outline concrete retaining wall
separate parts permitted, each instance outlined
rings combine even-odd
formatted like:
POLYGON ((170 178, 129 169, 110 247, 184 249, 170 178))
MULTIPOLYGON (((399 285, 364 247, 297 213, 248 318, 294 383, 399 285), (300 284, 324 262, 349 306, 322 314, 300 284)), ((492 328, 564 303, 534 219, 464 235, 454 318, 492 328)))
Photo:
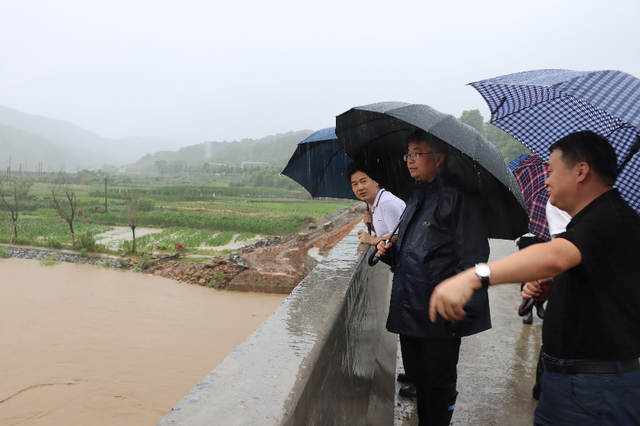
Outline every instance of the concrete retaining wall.
POLYGON ((366 264, 356 233, 363 226, 359 225, 333 249, 295 289, 272 316, 210 373, 161 420, 159 425, 203 426, 208 425, 392 425, 397 337, 384 330, 388 307, 390 284, 389 268, 381 263, 373 269, 366 264))

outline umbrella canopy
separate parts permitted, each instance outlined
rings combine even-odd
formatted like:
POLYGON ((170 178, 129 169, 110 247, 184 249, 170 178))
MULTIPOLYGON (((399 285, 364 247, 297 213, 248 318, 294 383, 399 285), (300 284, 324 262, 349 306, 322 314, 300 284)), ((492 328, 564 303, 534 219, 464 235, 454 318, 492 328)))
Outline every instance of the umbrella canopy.
POLYGON ((528 216, 520 188, 498 149, 484 138, 473 128, 461 122, 451 115, 442 113, 426 105, 412 104, 397 102, 383 102, 354 108, 338 116, 336 122, 336 134, 343 144, 346 153, 356 161, 366 167, 369 175, 387 189, 404 199, 408 199, 413 182, 403 157, 407 150, 408 137, 412 131, 421 129, 451 145, 448 162, 448 170, 470 190, 479 192, 483 200, 488 236, 501 239, 515 239, 527 231, 528 216))
POLYGON ((623 166, 615 185, 626 200, 636 211, 640 212, 640 192, 637 178, 640 174, 640 158, 634 155, 639 146, 638 137, 640 133, 640 80, 624 72, 612 70, 584 72, 566 70, 548 69, 516 73, 471 83, 473 87, 481 93, 492 112, 491 122, 511 135, 545 160, 549 157, 548 149, 552 143, 571 133, 584 130, 591 130, 607 138, 616 151, 619 167, 623 166))
POLYGON ((346 155, 342 145, 335 134, 335 127, 330 127, 315 132, 299 143, 295 151, 281 174, 287 176, 300 184, 314 197, 326 197, 352 199, 357 200, 346 177, 346 168, 354 161, 346 155))
POLYGON ((524 201, 529 210, 529 232, 546 241, 550 240, 549 228, 546 215, 546 206, 549 195, 545 183, 548 176, 548 172, 546 164, 538 155, 532 153, 527 155, 521 159, 519 164, 513 169, 513 173, 522 191, 524 197, 524 201))
POLYGON ((513 172, 517 166, 518 166, 531 154, 522 154, 516 158, 508 163, 507 164, 510 170, 513 172))

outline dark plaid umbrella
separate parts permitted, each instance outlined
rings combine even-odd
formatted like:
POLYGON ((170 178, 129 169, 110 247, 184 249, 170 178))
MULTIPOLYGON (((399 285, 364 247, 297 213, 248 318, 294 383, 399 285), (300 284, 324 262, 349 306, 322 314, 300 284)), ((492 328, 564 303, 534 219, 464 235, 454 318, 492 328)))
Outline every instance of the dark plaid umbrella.
POLYGON ((527 210, 519 187, 498 149, 484 138, 473 128, 461 122, 451 115, 442 113, 426 105, 410 104, 398 102, 385 102, 354 108, 338 116, 336 120, 336 134, 343 144, 347 154, 366 168, 369 175, 388 190, 406 200, 413 182, 403 158, 410 133, 415 130, 421 129, 442 140, 452 147, 449 154, 448 170, 469 189, 481 194, 489 238, 514 239, 527 232, 527 210))
POLYGON ((294 153, 281 174, 289 177, 304 187, 314 197, 326 197, 352 199, 357 200, 346 177, 346 168, 354 161, 346 155, 342 145, 335 134, 335 127, 330 127, 315 132, 298 144, 294 153))
POLYGON ((538 155, 532 153, 526 155, 512 171, 517 180, 523 194, 524 201, 529 210, 529 232, 546 241, 551 240, 546 215, 546 206, 549 195, 545 183, 548 176, 547 167, 545 163, 538 155))
POLYGON ((529 155, 530 154, 522 154, 516 158, 508 163, 507 164, 510 170, 513 172, 517 166, 521 164, 529 155))
POLYGON ((640 147, 638 140, 640 133, 640 80, 628 74, 618 71, 599 71, 585 72, 551 69, 517 73, 471 83, 473 87, 481 93, 492 112, 491 122, 511 135, 545 160, 549 157, 548 149, 551 144, 570 133, 583 130, 591 130, 607 138, 615 149, 621 171, 615 185, 626 200, 636 211, 640 212, 640 186, 637 178, 640 174, 640 158, 634 155, 640 147))

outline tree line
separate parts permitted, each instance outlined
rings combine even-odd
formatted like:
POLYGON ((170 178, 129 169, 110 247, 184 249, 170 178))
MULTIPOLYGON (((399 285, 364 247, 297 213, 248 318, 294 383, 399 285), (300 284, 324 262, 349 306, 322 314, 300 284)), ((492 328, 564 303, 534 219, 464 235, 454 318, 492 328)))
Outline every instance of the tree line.
POLYGON ((478 109, 473 110, 464 110, 458 120, 474 128, 483 136, 498 148, 502 154, 506 162, 516 159, 519 155, 531 152, 526 147, 501 129, 488 122, 484 122, 484 118, 478 109))

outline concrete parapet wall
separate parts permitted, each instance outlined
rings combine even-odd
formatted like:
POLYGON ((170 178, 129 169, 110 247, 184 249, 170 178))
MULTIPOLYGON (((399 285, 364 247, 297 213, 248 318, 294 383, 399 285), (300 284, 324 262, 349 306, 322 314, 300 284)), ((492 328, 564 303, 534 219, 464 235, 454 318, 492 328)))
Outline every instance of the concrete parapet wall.
POLYGON ((272 316, 210 373, 161 420, 159 425, 203 426, 208 425, 392 425, 397 337, 385 331, 390 285, 390 272, 387 266, 380 264, 373 268, 367 265, 357 237, 357 230, 364 229, 360 224, 326 255, 314 269, 294 290, 272 316))

